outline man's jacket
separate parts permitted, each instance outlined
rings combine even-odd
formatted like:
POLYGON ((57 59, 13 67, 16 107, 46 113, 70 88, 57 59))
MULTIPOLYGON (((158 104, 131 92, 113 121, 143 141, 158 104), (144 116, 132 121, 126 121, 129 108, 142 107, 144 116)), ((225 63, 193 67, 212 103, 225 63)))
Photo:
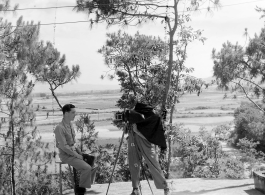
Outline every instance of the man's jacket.
POLYGON ((161 117, 158 115, 154 113, 153 108, 145 104, 141 103, 137 103, 135 107, 134 111, 131 112, 131 118, 133 122, 137 124, 137 129, 141 132, 148 141, 156 145, 160 146, 162 150, 166 149, 167 148, 165 136, 164 134, 165 132, 162 125, 161 117), (137 116, 137 112, 145 116, 143 117, 145 118, 137 116), (137 118, 137 120, 133 120, 133 118, 137 118))

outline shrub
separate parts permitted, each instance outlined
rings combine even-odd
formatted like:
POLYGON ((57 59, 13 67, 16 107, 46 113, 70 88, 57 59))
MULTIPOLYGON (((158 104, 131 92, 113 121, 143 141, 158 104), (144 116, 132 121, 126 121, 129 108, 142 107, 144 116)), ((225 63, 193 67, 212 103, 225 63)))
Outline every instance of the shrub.
MULTIPOLYGON (((220 136, 213 136, 208 132, 206 131, 205 127, 201 127, 198 136, 192 135, 190 131, 179 129, 179 132, 175 135, 177 136, 178 144, 174 151, 175 155, 179 156, 178 160, 173 160, 174 167, 182 171, 182 176, 185 177, 213 178, 244 178, 244 168, 243 164, 242 159, 235 156, 229 155, 223 152, 219 139, 220 136)), ((228 125, 222 125, 213 129, 216 135, 222 135, 229 131, 230 129, 228 125)))
POLYGON ((241 159, 241 158, 234 156, 228 155, 230 154, 225 154, 221 159, 220 157, 219 166, 220 171, 218 177, 220 178, 237 179, 242 179, 245 177, 244 172, 244 165, 241 159))
POLYGON ((235 110, 234 113, 235 120, 234 121, 235 125, 235 129, 231 136, 232 144, 236 145, 239 141, 239 139, 247 138, 248 140, 259 141, 259 143, 257 146, 257 150, 265 151, 265 142, 264 138, 265 123, 265 117, 253 104, 244 102, 246 103, 241 103, 240 107, 235 110))

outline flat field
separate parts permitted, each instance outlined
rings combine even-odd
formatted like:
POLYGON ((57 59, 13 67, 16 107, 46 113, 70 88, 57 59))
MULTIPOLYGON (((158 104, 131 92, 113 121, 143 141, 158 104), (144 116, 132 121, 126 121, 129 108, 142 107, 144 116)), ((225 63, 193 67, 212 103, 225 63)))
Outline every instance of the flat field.
MULTIPOLYGON (((193 134, 197 134, 202 125, 206 130, 210 131, 218 125, 232 123, 234 118, 233 115, 234 109, 238 107, 242 101, 248 101, 243 94, 238 94, 236 99, 233 98, 235 94, 230 94, 229 92, 225 91, 216 90, 216 86, 212 86, 207 89, 204 89, 200 96, 195 93, 185 95, 180 99, 180 103, 177 104, 174 116, 173 123, 183 123, 185 127, 190 129, 193 134), (227 98, 223 99, 225 93, 227 93, 227 98)), ((61 104, 72 103, 77 107, 77 119, 81 113, 88 113, 94 123, 96 130, 99 134, 98 144, 106 144, 108 143, 117 144, 122 135, 122 131, 112 125, 112 119, 114 116, 114 112, 119 110, 115 105, 121 94, 118 93, 114 94, 98 94, 97 94, 60 96, 58 98, 61 104)), ((62 120, 62 113, 59 109, 59 107, 55 101, 50 98, 34 97, 33 103, 36 114, 36 123, 39 137, 40 135, 43 141, 51 143, 50 147, 53 149, 55 140, 53 131, 57 123, 62 120)), ((6 123, 1 127, 6 127, 6 123)), ((54 165, 49 168, 53 169, 54 165)), ((1 117, 5 117, 2 113, 1 117)), ((81 136, 77 133, 77 137, 81 136)))
MULTIPOLYGON (((218 125, 233 122, 234 116, 233 118, 234 109, 238 107, 242 101, 248 101, 243 94, 237 94, 237 98, 233 99, 234 95, 226 91, 217 90, 215 86, 211 86, 207 89, 203 89, 202 93, 198 97, 196 93, 187 94, 182 97, 176 107, 173 120, 173 123, 182 123, 194 133, 197 133, 202 126, 210 131, 218 125), (223 99, 225 93, 227 93, 227 98, 223 99)), ((99 133, 99 143, 115 143, 121 137, 122 133, 118 128, 112 125, 112 120, 114 116, 114 112, 120 110, 115 105, 121 94, 117 93, 98 93, 85 95, 81 95, 77 94, 60 96, 58 98, 61 104, 72 103, 77 107, 77 119, 81 113, 85 113, 89 114, 90 118, 94 122, 95 128, 99 133)), ((62 112, 60 111, 56 101, 51 98, 41 97, 34 97, 33 102, 36 113, 36 123, 39 135, 42 136, 43 141, 54 143, 54 138, 53 131, 57 123, 62 120, 62 112)), ((2 113, 1 117, 5 117, 2 113)))
MULTIPOLYGON (((233 98, 234 94, 230 94, 229 92, 217 90, 216 86, 212 86, 207 89, 204 89, 200 96, 195 93, 185 95, 180 99, 180 103, 177 104, 174 116, 173 123, 182 123, 194 133, 199 131, 200 127, 204 126, 207 130, 211 131, 215 126, 222 124, 227 124, 233 121, 233 115, 234 109, 238 107, 242 101, 247 101, 243 94, 238 94, 236 99, 233 98), (228 94, 226 99, 223 99, 225 93, 228 94)), ((117 140, 121 137, 122 132, 112 125, 112 119, 114 115, 114 112, 119 110, 115 105, 121 94, 118 93, 114 94, 98 94, 62 96, 58 97, 62 105, 69 103, 74 104, 77 108, 77 113, 88 113, 95 125, 95 129, 99 132, 99 143, 113 143, 113 140, 117 140)), ((37 116, 36 119, 36 123, 38 127, 38 131, 44 141, 50 142, 54 142, 53 130, 56 124, 62 120, 62 114, 59 110, 59 107, 55 101, 55 100, 38 97, 34 99, 34 109, 40 108, 36 112, 37 116)), ((77 115, 76 119, 78 119, 77 115)))

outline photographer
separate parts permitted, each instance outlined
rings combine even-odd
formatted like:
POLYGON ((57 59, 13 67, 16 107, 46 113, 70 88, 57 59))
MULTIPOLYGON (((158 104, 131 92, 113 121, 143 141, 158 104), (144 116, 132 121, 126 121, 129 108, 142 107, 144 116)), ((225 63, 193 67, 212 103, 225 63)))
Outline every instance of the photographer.
POLYGON ((77 194, 84 194, 86 190, 85 188, 91 188, 91 183, 93 183, 95 175, 95 168, 93 171, 89 164, 83 160, 83 156, 80 149, 77 145, 75 139, 75 132, 72 124, 70 123, 74 120, 76 113, 75 106, 71 104, 67 104, 63 106, 62 110, 63 114, 63 118, 61 122, 57 125, 54 131, 56 140, 56 147, 58 148, 59 152, 59 156, 62 162, 68 164, 72 166, 77 170, 81 172, 79 186, 75 186, 75 190, 77 194))
POLYGON ((134 109, 135 110, 131 110, 128 116, 128 120, 130 124, 127 130, 129 135, 128 140, 128 151, 129 167, 131 175, 132 184, 133 190, 131 195, 140 195, 139 187, 140 183, 140 174, 141 158, 143 157, 146 164, 147 164, 157 189, 164 189, 164 194, 169 195, 170 191, 167 183, 158 161, 158 157, 155 149, 155 145, 158 145, 163 150, 167 149, 166 142, 163 128, 161 119, 159 115, 155 114, 152 107, 142 103, 137 103, 134 109))

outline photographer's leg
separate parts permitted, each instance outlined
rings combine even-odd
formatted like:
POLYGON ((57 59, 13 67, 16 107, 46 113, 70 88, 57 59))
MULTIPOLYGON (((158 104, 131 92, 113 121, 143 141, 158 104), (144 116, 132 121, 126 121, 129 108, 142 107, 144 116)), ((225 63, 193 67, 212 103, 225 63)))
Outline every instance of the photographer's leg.
POLYGON ((128 146, 128 153, 129 167, 131 175, 132 185, 133 188, 137 188, 139 187, 140 179, 140 162, 137 153, 133 137, 133 133, 131 132, 129 133, 128 146))
POLYGON ((142 138, 136 134, 135 135, 135 141, 137 145, 137 146, 141 152, 142 155, 145 160, 146 164, 147 164, 154 181, 155 185, 157 189, 166 189, 167 187, 166 179, 165 178, 162 170, 158 161, 158 157, 156 153, 155 148, 150 142, 145 139, 142 138))

